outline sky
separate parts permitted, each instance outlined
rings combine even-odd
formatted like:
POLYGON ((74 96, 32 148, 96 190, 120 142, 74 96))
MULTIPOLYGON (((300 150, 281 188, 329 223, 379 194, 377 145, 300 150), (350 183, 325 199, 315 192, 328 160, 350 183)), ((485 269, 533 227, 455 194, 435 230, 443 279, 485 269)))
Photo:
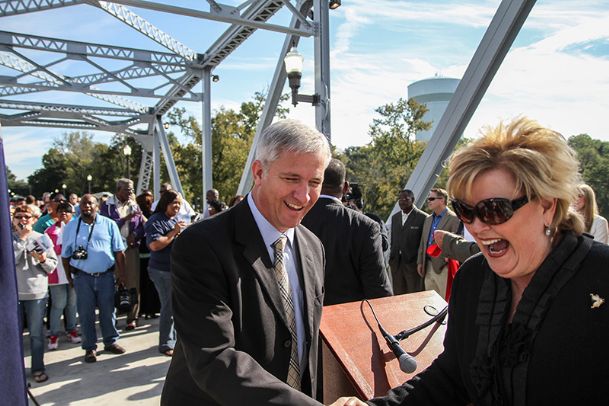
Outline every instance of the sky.
MULTIPOLYGON (((375 108, 407 96, 407 85, 436 75, 460 79, 501 1, 495 0, 449 1, 437 0, 343 0, 340 8, 330 11, 330 45, 332 142, 340 149, 369 143, 368 127, 375 116, 375 108)), ((475 137, 483 126, 525 115, 568 136, 585 133, 595 138, 609 141, 609 134, 604 115, 609 112, 609 0, 539 0, 536 4, 491 84, 465 132, 467 137, 475 137)), ((0 18, 0 30, 153 50, 164 50, 159 45, 99 9, 85 4, 18 16, 0 18)), ((212 84, 212 108, 238 108, 241 102, 250 100, 256 91, 264 91, 271 81, 284 38, 281 33, 259 30, 215 69, 221 80, 212 84)), ((21 180, 41 166, 41 157, 66 130, 20 127, 2 127, 0 134, 4 140, 7 165, 21 180)), ((130 9, 197 52, 203 53, 228 25, 221 23, 132 8, 130 9)), ((95 99, 73 93, 44 92, 12 99, 88 105, 104 105, 95 99)), ((305 59, 301 93, 313 94, 313 40, 304 37, 298 46, 305 59)), ((291 116, 314 125, 314 109, 308 104, 302 103, 291 111, 291 116)), ((82 67, 75 61, 65 61, 54 67, 63 74, 79 74, 82 67)), ((165 2, 208 11, 206 3, 199 0, 165 2)), ((200 119, 202 107, 199 103, 181 102, 177 106, 183 107, 200 119)), ((285 23, 290 16, 285 8, 269 22, 285 23)), ((95 141, 108 142, 113 134, 96 132, 95 141)), ((0 66, 0 76, 16 73, 0 66)), ((147 105, 154 105, 153 99, 134 99, 147 105)), ((242 1, 225 0, 221 3, 237 5, 242 1)))

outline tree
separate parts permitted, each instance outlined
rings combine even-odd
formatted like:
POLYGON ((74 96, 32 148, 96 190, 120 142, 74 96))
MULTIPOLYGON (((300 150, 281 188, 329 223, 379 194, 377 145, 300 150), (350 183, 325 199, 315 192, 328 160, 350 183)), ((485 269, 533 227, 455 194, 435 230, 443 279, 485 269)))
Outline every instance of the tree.
POLYGON ((577 153, 580 164, 580 170, 583 180, 592 187, 595 192, 600 214, 607 219, 609 212, 609 187, 608 183, 609 175, 609 142, 592 139, 588 134, 579 134, 569 138, 568 143, 577 153))
POLYGON ((10 169, 6 166, 6 172, 8 188, 17 195, 24 196, 29 194, 29 186, 26 181, 17 179, 16 175, 12 173, 10 169))
MULTIPOLYGON (((215 111, 212 120, 212 177, 213 187, 219 191, 221 198, 227 200, 234 195, 238 187, 253 140, 258 122, 264 106, 266 95, 261 92, 256 92, 251 100, 241 104, 238 111, 221 107, 215 111)), ((186 115, 186 110, 182 108, 176 108, 168 113, 168 122, 179 127, 182 134, 194 142, 182 144, 171 134, 170 144, 176 167, 180 176, 185 195, 187 200, 198 202, 203 194, 201 180, 202 174, 201 170, 202 164, 201 150, 202 128, 194 117, 186 115)), ((290 96, 283 94, 275 115, 283 119, 290 110, 282 105, 290 96)))
MULTIPOLYGON (((42 156, 42 162, 43 166, 27 178, 34 195, 39 196, 48 191, 62 190, 61 185, 66 184, 66 193, 74 192, 80 194, 87 192, 88 188, 87 176, 91 174, 93 178, 92 191, 114 191, 117 179, 126 175, 124 168, 121 148, 125 141, 121 138, 114 137, 110 146, 93 141, 93 135, 89 133, 76 131, 62 134, 60 138, 55 139, 50 150, 42 156)), ((129 140, 133 149, 138 155, 140 149, 133 140, 129 140)), ((134 155, 134 162, 138 158, 134 155)))
POLYGON ((362 187, 366 204, 366 210, 374 212, 382 217, 388 217, 396 201, 397 192, 406 182, 417 163, 425 147, 424 143, 415 140, 415 133, 430 128, 431 123, 423 121, 423 115, 427 112, 427 108, 413 99, 406 100, 401 97, 397 102, 384 105, 375 110, 379 117, 375 118, 367 131, 373 140, 364 147, 351 147, 344 150, 347 161, 349 179, 359 183, 362 187))

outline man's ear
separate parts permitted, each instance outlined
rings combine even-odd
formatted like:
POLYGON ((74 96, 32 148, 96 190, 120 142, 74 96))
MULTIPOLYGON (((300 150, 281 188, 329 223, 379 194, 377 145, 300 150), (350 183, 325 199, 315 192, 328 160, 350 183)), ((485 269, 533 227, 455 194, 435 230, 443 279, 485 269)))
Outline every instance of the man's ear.
POLYGON ((252 164, 252 172, 255 186, 256 185, 258 185, 261 180, 264 173, 264 168, 261 161, 259 160, 255 160, 252 164))

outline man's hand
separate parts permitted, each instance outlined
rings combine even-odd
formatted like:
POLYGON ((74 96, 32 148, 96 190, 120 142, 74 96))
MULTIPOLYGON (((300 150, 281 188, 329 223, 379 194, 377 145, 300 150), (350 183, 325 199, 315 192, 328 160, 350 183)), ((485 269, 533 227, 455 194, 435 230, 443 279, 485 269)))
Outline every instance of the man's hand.
POLYGON ((434 240, 440 249, 442 249, 443 239, 447 232, 443 230, 435 230, 434 233, 434 240))
POLYGON ((425 274, 425 272, 424 268, 422 264, 417 264, 417 272, 421 278, 424 278, 425 274))
POLYGON ((367 406, 367 404, 358 399, 354 397, 341 397, 329 406, 367 406))
POLYGON ((118 283, 123 286, 126 287, 126 277, 124 269, 122 272, 120 271, 117 272, 117 275, 118 283))

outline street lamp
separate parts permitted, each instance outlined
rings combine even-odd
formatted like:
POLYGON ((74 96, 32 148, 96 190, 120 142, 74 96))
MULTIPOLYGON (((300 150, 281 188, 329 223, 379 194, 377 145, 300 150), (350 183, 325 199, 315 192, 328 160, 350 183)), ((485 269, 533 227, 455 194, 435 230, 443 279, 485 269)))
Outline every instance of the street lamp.
POLYGON ((310 103, 315 106, 319 104, 320 100, 320 96, 318 94, 310 95, 302 95, 298 93, 301 82, 304 58, 301 54, 298 53, 294 45, 284 58, 285 67, 292 93, 292 103, 295 107, 300 102, 305 102, 310 103))
POLYGON ((130 162, 129 162, 131 154, 132 151, 130 146, 127 144, 126 144, 123 149, 123 154, 125 155, 127 162, 127 177, 129 180, 130 176, 130 162))
POLYGON ((341 6, 341 0, 330 0, 329 3, 329 9, 334 10, 341 6))
POLYGON ((62 183, 62 194, 64 195, 64 199, 65 197, 66 191, 67 187, 68 186, 64 183, 63 185, 62 183))
POLYGON ((91 182, 93 178, 92 175, 88 174, 86 180, 87 178, 88 186, 88 193, 91 194, 91 182))

